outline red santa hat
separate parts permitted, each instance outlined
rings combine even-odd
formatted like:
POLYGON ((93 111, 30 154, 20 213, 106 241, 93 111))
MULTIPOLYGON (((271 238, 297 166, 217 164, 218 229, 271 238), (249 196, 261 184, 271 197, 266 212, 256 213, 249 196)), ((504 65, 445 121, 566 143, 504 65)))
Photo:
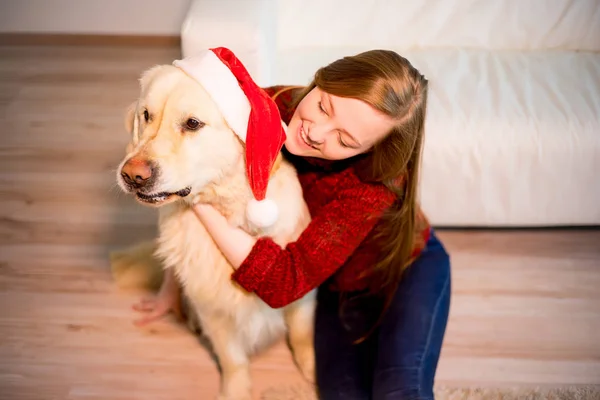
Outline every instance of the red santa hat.
POLYGON ((266 198, 267 187, 272 167, 286 139, 285 128, 275 102, 253 80, 244 66, 229 49, 220 47, 206 50, 182 60, 177 60, 172 63, 201 84, 215 102, 230 127, 245 144, 246 168, 247 177, 254 197, 249 203, 247 209, 248 219, 258 227, 267 227, 275 223, 278 216, 278 208, 273 200, 266 198))

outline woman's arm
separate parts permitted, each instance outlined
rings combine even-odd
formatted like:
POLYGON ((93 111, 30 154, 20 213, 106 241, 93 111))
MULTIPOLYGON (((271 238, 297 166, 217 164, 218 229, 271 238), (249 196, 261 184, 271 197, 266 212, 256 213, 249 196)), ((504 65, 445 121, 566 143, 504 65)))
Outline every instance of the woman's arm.
POLYGON ((239 267, 247 257, 255 244, 257 240, 241 229, 231 226, 224 216, 211 205, 199 203, 195 205, 193 209, 196 215, 207 229, 222 252, 235 269, 239 267))
POLYGON ((342 190, 337 199, 323 208, 318 215, 314 215, 309 225, 296 241, 282 248, 271 239, 265 237, 256 240, 240 229, 230 226, 224 217, 211 207, 203 205, 195 206, 196 213, 224 254, 237 269, 231 277, 249 292, 253 292, 273 308, 282 307, 300 298, 323 282, 337 271, 348 259, 373 228, 383 213, 393 202, 396 197, 380 187, 364 185, 358 190, 342 190))

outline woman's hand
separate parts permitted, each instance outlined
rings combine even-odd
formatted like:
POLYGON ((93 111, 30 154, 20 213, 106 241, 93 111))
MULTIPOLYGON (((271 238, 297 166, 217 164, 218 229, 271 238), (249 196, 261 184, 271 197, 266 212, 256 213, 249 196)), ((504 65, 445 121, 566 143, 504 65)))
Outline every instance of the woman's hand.
POLYGON ((203 224, 217 245, 233 267, 236 269, 243 263, 251 251, 257 240, 241 229, 231 226, 225 217, 212 206, 208 204, 198 203, 193 206, 193 210, 199 219, 203 224))
POLYGON ((135 320, 134 324, 138 326, 143 326, 149 323, 160 319, 170 312, 173 312, 180 321, 184 319, 181 307, 180 288, 176 279, 172 268, 167 268, 164 273, 164 278, 158 294, 141 300, 137 303, 133 305, 133 309, 141 313, 145 314, 142 318, 135 320))

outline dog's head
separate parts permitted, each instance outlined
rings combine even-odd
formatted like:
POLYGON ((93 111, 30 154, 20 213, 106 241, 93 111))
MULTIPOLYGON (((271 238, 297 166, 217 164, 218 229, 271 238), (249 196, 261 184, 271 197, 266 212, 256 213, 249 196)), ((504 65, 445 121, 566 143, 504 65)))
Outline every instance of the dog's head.
POLYGON ((126 118, 126 126, 131 135, 131 140, 127 148, 127 154, 117 169, 117 181, 124 192, 135 194, 137 200, 145 204, 157 206, 172 202, 200 191, 208 183, 217 179, 231 166, 238 162, 243 154, 243 144, 229 127, 217 106, 203 87, 177 67, 169 65, 161 65, 146 71, 140 79, 140 98, 129 107, 126 118))

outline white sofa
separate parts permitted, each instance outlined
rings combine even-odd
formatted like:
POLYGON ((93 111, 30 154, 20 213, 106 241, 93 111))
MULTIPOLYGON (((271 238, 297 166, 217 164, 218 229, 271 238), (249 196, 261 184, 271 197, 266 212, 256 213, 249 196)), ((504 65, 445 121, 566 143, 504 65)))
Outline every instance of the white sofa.
POLYGON ((431 84, 421 185, 421 203, 436 226, 473 227, 491 227, 585 225, 600 225, 600 4, 598 0, 427 0, 421 1, 325 0, 193 0, 182 28, 182 51, 184 57, 206 47, 227 46, 237 53, 259 84, 306 84, 318 68, 340 57, 375 48, 389 48, 405 56, 426 75, 431 84))

